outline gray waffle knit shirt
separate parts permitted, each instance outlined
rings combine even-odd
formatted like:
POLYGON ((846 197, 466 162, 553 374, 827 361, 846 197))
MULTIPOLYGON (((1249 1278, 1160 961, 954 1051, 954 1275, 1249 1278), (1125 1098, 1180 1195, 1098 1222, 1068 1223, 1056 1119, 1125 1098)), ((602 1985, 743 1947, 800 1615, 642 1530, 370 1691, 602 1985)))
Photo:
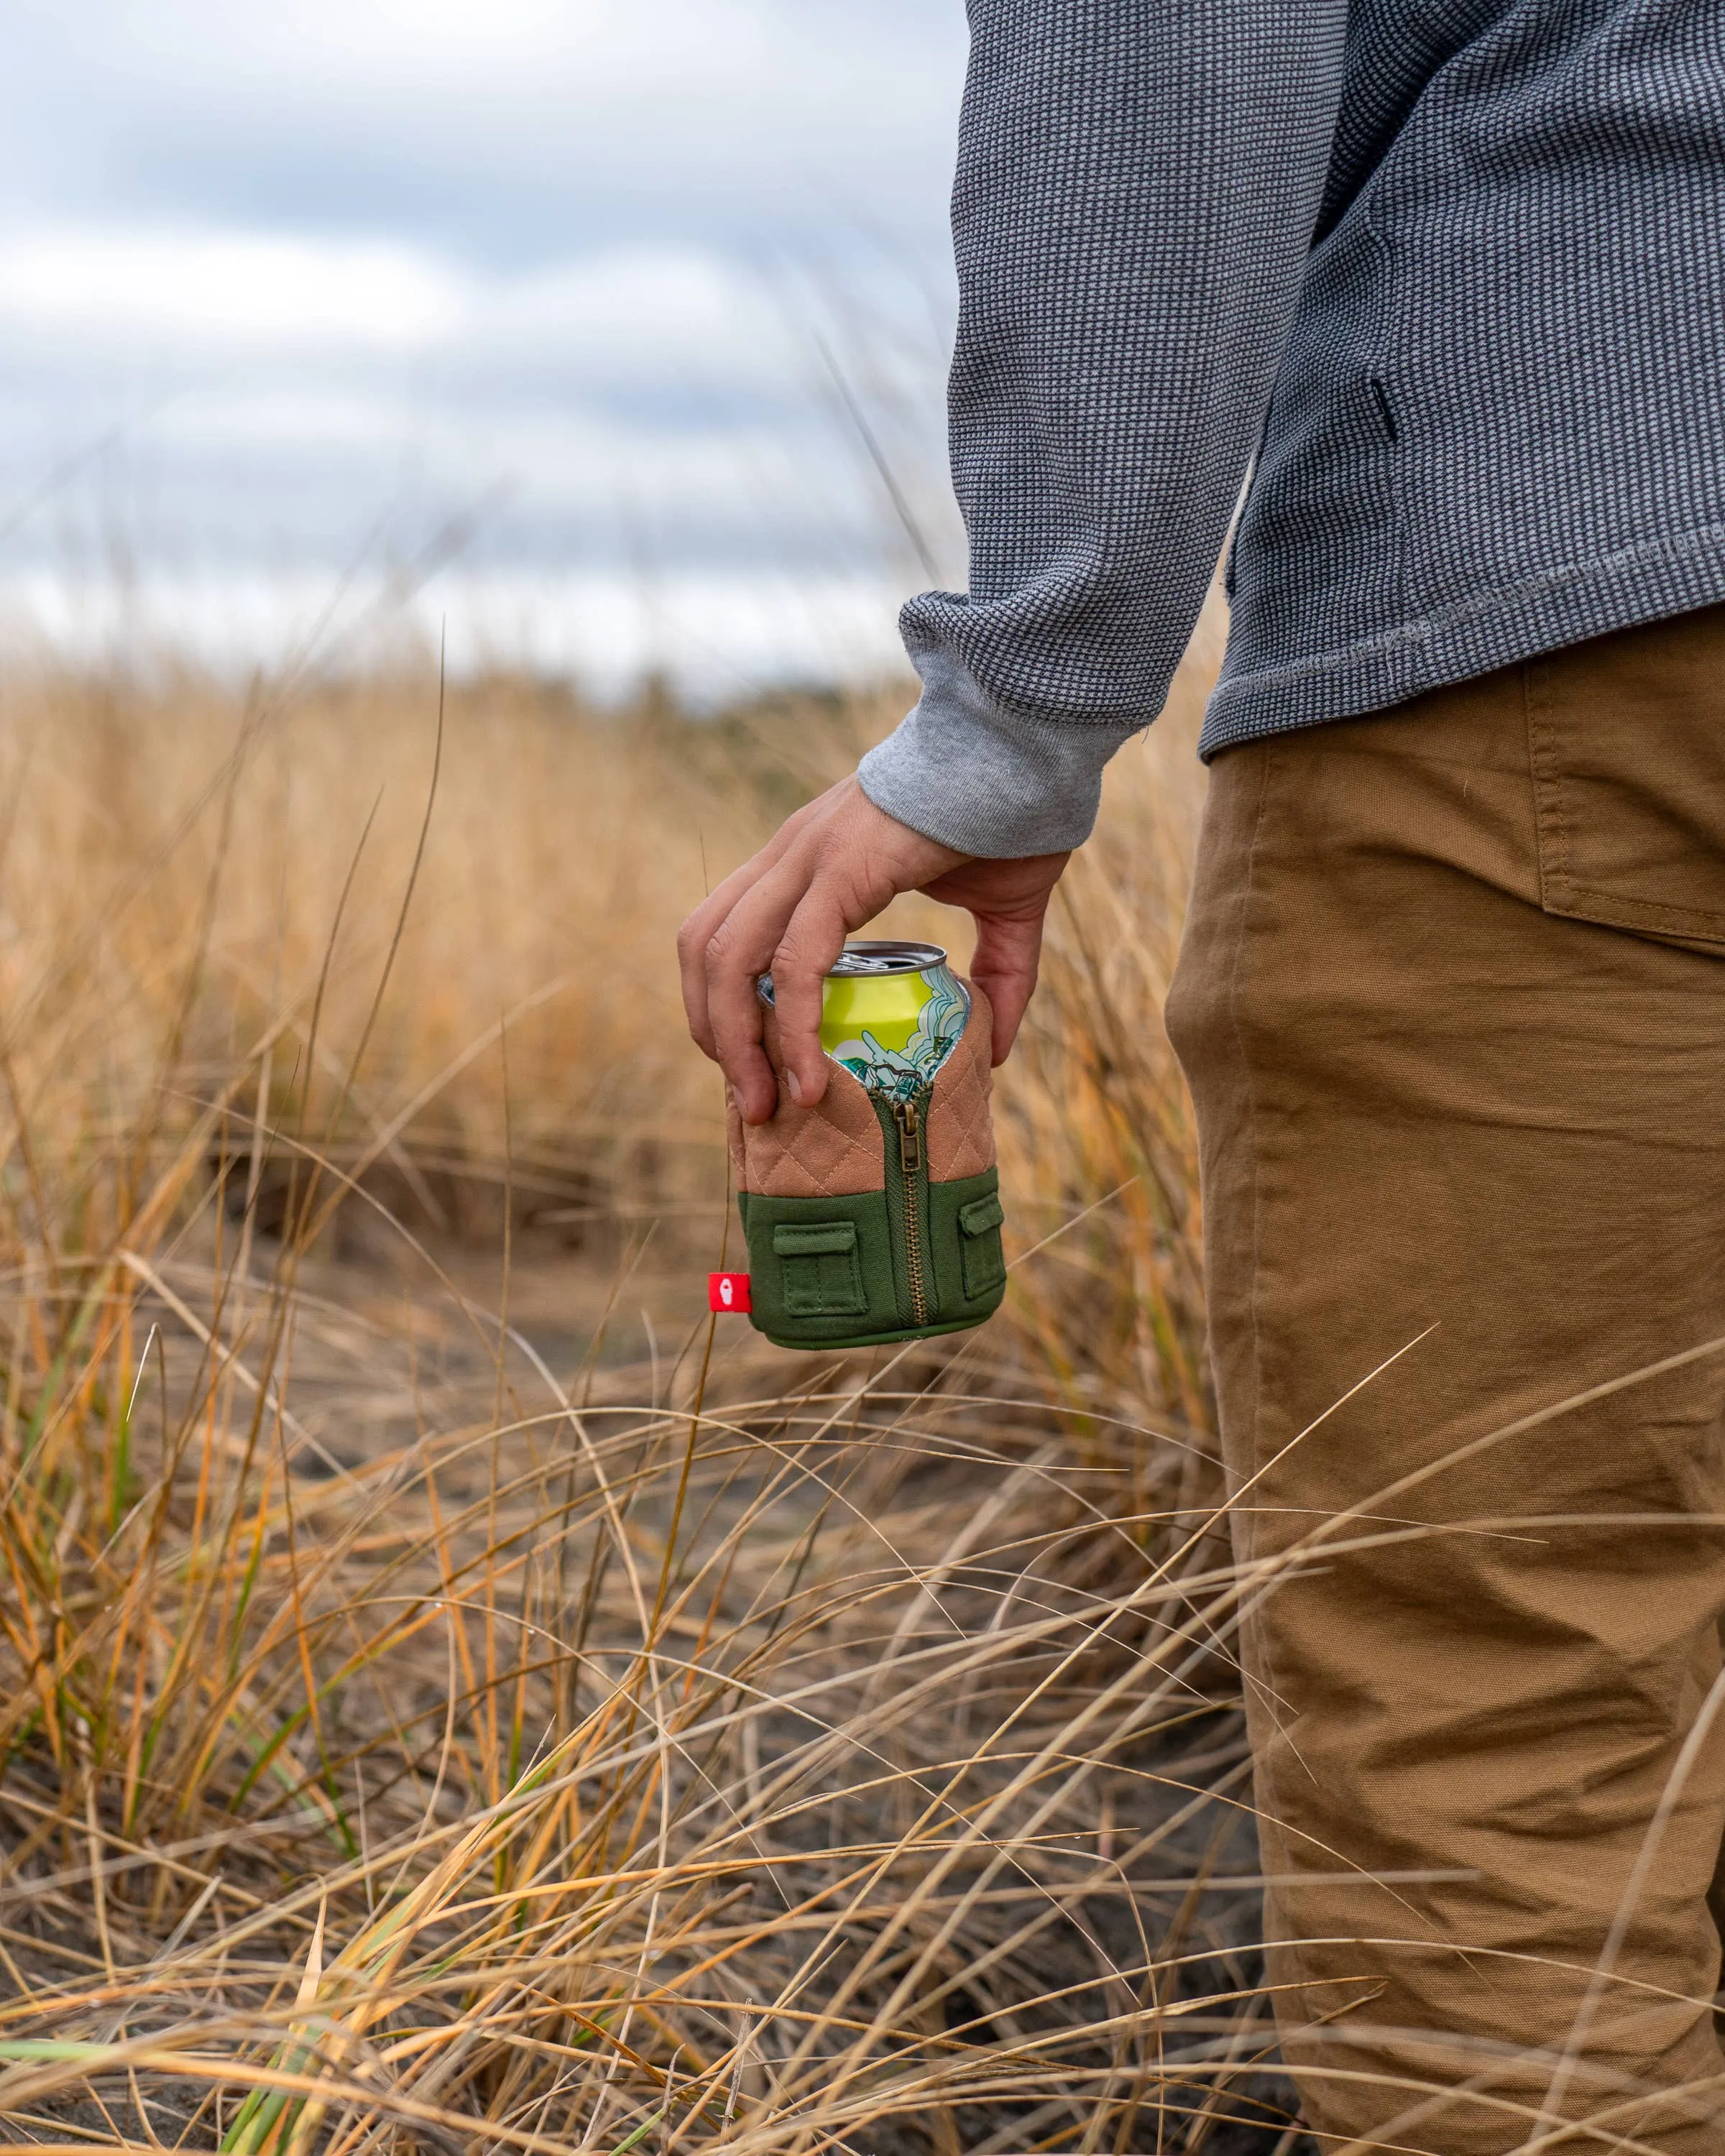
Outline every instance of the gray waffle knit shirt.
POLYGON ((962 310, 950 398, 954 480, 971 540, 970 593, 928 592, 905 608, 901 627, 924 691, 911 717, 860 767, 870 797, 899 819, 967 851, 998 857, 1061 849, 1088 834, 1106 758, 1159 711, 1251 470, 1229 565, 1231 639, 1201 749, 1376 710, 1556 645, 1725 598, 1725 4, 1717 0, 970 0, 972 52, 953 208, 962 310))

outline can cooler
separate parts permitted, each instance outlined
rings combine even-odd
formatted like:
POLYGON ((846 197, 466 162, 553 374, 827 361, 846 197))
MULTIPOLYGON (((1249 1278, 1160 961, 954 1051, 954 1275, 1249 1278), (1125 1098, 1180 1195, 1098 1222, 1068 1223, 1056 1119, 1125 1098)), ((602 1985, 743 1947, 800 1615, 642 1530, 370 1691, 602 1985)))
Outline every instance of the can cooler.
MULTIPOLYGON (((779 1346, 812 1349, 856 1348, 958 1332, 980 1324, 1000 1306, 1006 1284, 999 1180, 990 1107, 992 1021, 986 995, 949 971, 937 947, 853 943, 828 988, 855 980, 870 954, 914 952, 932 962, 920 970, 928 993, 886 1024, 858 1019, 853 995, 829 996, 823 1040, 834 1062, 823 1099, 811 1108, 796 1106, 781 1082, 779 1107, 767 1125, 745 1126, 733 1106, 729 1120, 732 1157, 750 1265, 752 1323, 779 1346)), ((777 1066, 776 1019, 769 1004, 765 1019, 767 1050, 777 1066)))

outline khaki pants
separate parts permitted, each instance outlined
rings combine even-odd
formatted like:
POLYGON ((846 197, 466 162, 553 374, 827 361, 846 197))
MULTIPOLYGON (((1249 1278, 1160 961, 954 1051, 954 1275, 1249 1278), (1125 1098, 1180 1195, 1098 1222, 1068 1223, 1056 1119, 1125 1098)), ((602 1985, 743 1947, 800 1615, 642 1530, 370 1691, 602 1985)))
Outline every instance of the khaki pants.
POLYGON ((1725 1698, 1718 1620, 1725 1606, 1725 1353, 1679 1358, 1725 1335, 1725 608, 1556 653, 1384 715, 1234 748, 1214 766, 1189 927, 1168 1014, 1201 1127, 1213 1337, 1238 1558, 1251 1580, 1239 1633, 1257 1756, 1271 1964, 1283 2044, 1322 2145, 1467 2156, 1529 2148, 1725 2152, 1725 2074, 1713 2005, 1722 1951, 1707 1899, 1725 1830, 1725 1698))

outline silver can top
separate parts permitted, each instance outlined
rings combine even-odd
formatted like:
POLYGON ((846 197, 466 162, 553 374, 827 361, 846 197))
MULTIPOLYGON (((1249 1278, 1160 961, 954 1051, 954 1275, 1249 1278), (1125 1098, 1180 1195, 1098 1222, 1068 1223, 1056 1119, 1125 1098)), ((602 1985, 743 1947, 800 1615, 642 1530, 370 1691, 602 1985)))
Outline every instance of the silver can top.
POLYGON ((828 971, 827 978, 898 975, 923 972, 947 963, 947 952, 942 947, 931 944, 887 940, 848 941, 840 956, 828 971))

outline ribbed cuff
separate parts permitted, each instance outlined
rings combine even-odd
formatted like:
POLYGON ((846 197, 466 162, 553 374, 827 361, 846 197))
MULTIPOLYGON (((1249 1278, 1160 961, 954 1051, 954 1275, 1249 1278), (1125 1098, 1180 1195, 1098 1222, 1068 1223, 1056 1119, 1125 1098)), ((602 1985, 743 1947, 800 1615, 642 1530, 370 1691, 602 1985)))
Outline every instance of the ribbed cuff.
POLYGON ((1019 715, 993 702, 963 665, 942 648, 911 654, 923 685, 921 700, 893 734, 863 757, 857 774, 867 798, 896 820, 959 851, 985 858, 1018 858, 1074 849, 1087 839, 1096 817, 1103 767, 1139 725, 1043 721, 1019 715))

